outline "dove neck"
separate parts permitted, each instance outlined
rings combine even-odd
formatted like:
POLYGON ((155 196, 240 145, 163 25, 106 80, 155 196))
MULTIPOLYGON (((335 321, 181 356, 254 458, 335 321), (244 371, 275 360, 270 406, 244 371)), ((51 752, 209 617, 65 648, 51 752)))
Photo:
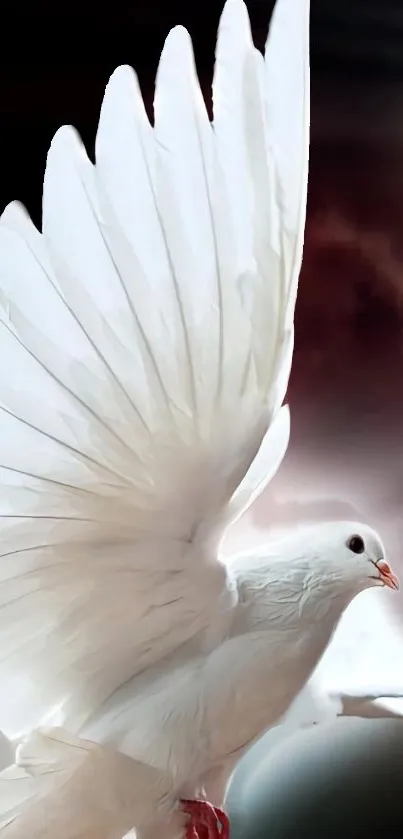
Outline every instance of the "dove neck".
POLYGON ((302 634, 311 632, 313 627, 322 629, 322 634, 330 637, 344 610, 359 591, 354 581, 344 579, 336 567, 332 570, 328 565, 326 575, 312 570, 315 564, 303 558, 288 560, 271 558, 249 558, 237 564, 236 574, 240 608, 239 613, 239 622, 245 624, 242 631, 262 633, 287 630, 300 638, 302 634))

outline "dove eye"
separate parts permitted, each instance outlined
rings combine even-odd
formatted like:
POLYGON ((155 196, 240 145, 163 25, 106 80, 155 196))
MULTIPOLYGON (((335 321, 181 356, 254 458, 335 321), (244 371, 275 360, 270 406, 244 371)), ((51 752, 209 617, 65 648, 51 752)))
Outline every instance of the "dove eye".
POLYGON ((347 541, 347 546, 352 552, 356 554, 360 554, 364 552, 365 548, 364 542, 361 536, 357 535, 352 535, 347 541))

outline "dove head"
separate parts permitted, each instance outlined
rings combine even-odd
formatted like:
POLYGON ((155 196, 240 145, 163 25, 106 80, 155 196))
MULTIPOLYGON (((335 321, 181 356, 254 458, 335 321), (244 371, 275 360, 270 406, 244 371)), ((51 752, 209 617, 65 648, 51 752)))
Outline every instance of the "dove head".
POLYGON ((239 554, 233 564, 242 609, 233 628, 234 633, 249 632, 252 625, 258 639, 262 637, 263 643, 267 644, 266 632, 272 633, 280 626, 280 637, 292 639, 292 644, 301 652, 303 641, 306 658, 315 666, 330 640, 343 612, 355 597, 366 589, 376 587, 399 588, 398 580, 387 562, 385 549, 379 535, 367 525, 355 522, 330 521, 300 527, 282 534, 278 541, 255 548, 253 553, 239 554))
POLYGON ((248 552, 238 555, 232 566, 236 574, 242 602, 250 604, 252 623, 273 628, 273 606, 278 600, 282 607, 277 611, 282 621, 296 627, 299 633, 305 615, 310 626, 314 612, 318 621, 323 619, 330 628, 336 624, 345 608, 363 590, 378 586, 397 590, 399 586, 398 580, 387 561, 384 546, 378 534, 367 525, 355 522, 330 521, 301 527, 283 534, 274 544, 260 546, 252 555, 248 552))
POLYGON ((317 558, 316 570, 330 580, 333 584, 343 586, 357 592, 369 587, 378 586, 387 587, 395 590, 399 589, 399 582, 388 563, 386 559, 385 549, 379 535, 367 525, 354 522, 328 522, 316 526, 312 531, 312 552, 317 558))

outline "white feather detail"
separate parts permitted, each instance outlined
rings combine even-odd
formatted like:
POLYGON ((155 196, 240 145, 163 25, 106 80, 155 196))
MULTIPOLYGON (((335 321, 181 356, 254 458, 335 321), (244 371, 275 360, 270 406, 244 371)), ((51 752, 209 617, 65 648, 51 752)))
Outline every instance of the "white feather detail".
POLYGON ((285 455, 288 445, 290 433, 290 414, 288 406, 283 406, 273 420, 249 469, 233 495, 228 507, 231 520, 234 521, 246 512, 253 503, 261 494, 275 475, 285 455))
POLYGON ((91 839, 121 839, 133 826, 135 821, 140 827, 154 816, 156 804, 161 803, 170 787, 167 779, 154 768, 82 739, 77 739, 60 729, 36 730, 17 750, 16 762, 0 772, 0 839, 19 839, 28 835, 33 839, 45 839, 56 834, 63 839, 91 839), (149 794, 151 787, 154 793, 151 808, 149 794))
POLYGON ((286 391, 292 355, 292 319, 305 213, 308 144, 307 0, 279 0, 263 64, 253 46, 243 0, 227 0, 220 26, 214 82, 214 121, 210 125, 197 80, 189 35, 179 26, 166 40, 157 75, 154 129, 149 125, 134 72, 121 66, 109 81, 101 113, 94 168, 73 128, 63 127, 55 136, 48 155, 44 185, 42 234, 37 231, 20 205, 8 206, 0 223, 0 353, 7 362, 0 367, 0 639, 0 724, 11 738, 40 724, 62 724, 74 731, 125 681, 175 651, 189 638, 200 636, 232 602, 224 566, 209 551, 217 522, 226 523, 249 506, 278 467, 286 449, 289 430, 288 412, 280 409, 286 391), (274 68, 285 64, 286 82, 280 84, 274 68))
POLYGON ((298 279, 301 266, 305 221, 308 177, 310 110, 309 87, 309 21, 310 7, 306 0, 285 0, 276 3, 273 13, 265 53, 265 78, 264 87, 268 132, 268 144, 274 160, 277 183, 276 197, 279 204, 281 219, 280 232, 281 250, 284 261, 284 275, 287 286, 288 312, 287 322, 292 322, 297 291, 298 279), (283 72, 284 60, 292 68, 292 72, 283 72))

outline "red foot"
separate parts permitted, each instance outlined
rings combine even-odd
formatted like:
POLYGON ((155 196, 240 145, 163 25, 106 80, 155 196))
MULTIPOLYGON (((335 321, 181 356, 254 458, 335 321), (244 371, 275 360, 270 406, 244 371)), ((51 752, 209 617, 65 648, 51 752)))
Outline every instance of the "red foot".
POLYGON ((216 807, 205 801, 197 800, 183 800, 182 805, 184 812, 190 816, 190 820, 187 826, 186 833, 186 839, 230 839, 230 827, 228 817, 220 808, 216 807))

